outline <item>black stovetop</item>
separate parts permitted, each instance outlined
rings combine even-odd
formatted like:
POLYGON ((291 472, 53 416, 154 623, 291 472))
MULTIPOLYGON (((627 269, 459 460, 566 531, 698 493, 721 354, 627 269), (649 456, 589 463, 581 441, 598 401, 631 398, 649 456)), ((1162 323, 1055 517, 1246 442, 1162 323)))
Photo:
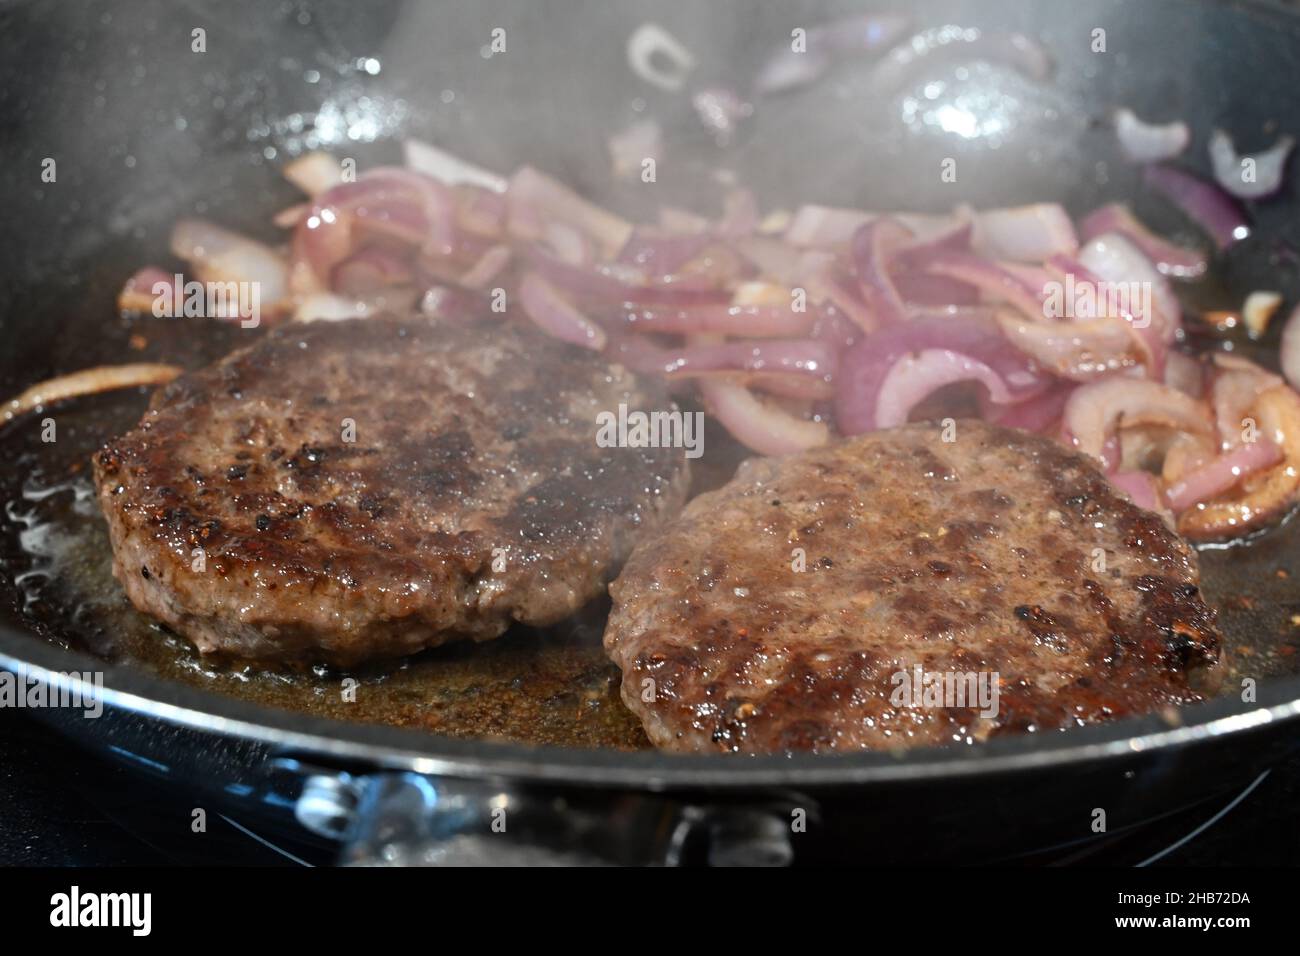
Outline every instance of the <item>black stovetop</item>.
MULTIPOLYGON (((196 837, 189 824, 198 800, 182 792, 163 791, 129 767, 94 758, 21 712, 0 709, 0 865, 90 866, 198 864, 317 865, 331 862, 329 849, 301 841, 300 833, 266 831, 265 826, 211 812, 203 838, 196 837)), ((1300 759, 1300 755, 1274 767, 1238 792, 1221 797, 1082 850, 1043 853, 1023 860, 1032 864, 1186 865, 1193 866, 1294 865, 1300 858, 1300 759)))

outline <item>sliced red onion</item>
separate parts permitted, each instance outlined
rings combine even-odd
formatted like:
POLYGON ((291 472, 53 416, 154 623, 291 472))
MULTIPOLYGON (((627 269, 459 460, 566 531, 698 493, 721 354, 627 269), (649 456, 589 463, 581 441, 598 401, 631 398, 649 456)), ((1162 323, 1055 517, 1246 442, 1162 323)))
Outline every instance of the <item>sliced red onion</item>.
POLYGON ((848 243, 859 229, 876 217, 858 210, 804 204, 797 209, 784 234, 785 240, 792 245, 807 247, 825 247, 848 243))
POLYGON ((1167 355, 1164 379, 1165 383, 1190 397, 1198 399, 1203 397, 1205 392, 1205 365, 1197 359, 1178 351, 1172 351, 1167 355))
POLYGON ((1283 379, 1248 360, 1232 354, 1219 352, 1212 356, 1210 369, 1211 375, 1210 397, 1220 441, 1225 448, 1237 444, 1241 439, 1245 419, 1251 416, 1262 394, 1283 384, 1283 379))
MULTIPOLYGON (((899 251, 898 259, 903 265, 924 268, 930 261, 939 256, 952 253, 970 253, 974 235, 974 225, 972 221, 958 221, 947 224, 925 236, 917 239, 899 251)), ((914 234, 918 231, 905 222, 914 234)))
POLYGON ((733 248, 757 269, 762 276, 791 287, 803 284, 834 262, 834 256, 831 252, 814 249, 799 249, 776 237, 753 235, 734 240, 733 248))
POLYGON ((135 312, 150 312, 160 296, 172 302, 176 301, 175 275, 156 267, 144 267, 128 278, 118 296, 117 307, 121 310, 135 312))
POLYGON ((0 420, 6 423, 25 414, 74 398, 114 390, 167 384, 182 374, 183 370, 177 366, 153 363, 137 363, 114 366, 97 366, 42 381, 25 389, 22 393, 0 405, 0 420))
POLYGON ((495 241, 504 240, 508 214, 508 201, 505 194, 470 185, 460 185, 453 188, 457 198, 456 222, 462 231, 495 241))
POLYGON ((519 295, 524 311, 537 325, 550 334, 564 341, 597 351, 604 350, 607 340, 605 332, 565 299, 544 279, 536 273, 528 272, 520 282, 519 295))
POLYGON ((919 310, 953 307, 969 307, 977 305, 980 301, 979 289, 967 282, 930 272, 910 270, 895 270, 892 274, 892 281, 902 299, 908 304, 908 315, 914 315, 919 310))
POLYGON ((1037 263, 1056 255, 1075 255, 1078 250, 1078 241, 1071 218, 1060 205, 1043 203, 1014 208, 987 210, 975 214, 973 242, 976 251, 992 258, 1037 263))
POLYGON ((1227 192, 1241 199, 1261 199, 1273 195, 1281 188, 1286 164, 1295 144, 1293 136, 1283 136, 1269 149, 1244 157, 1238 154, 1230 136, 1217 128, 1211 136, 1208 147, 1215 179, 1227 192))
POLYGON ((1050 385, 1051 379, 1033 369, 1028 359, 1007 343, 995 322, 983 316, 954 315, 919 318, 884 328, 875 334, 866 336, 841 355, 835 371, 835 417, 841 432, 849 435, 872 431, 876 426, 876 407, 881 391, 881 384, 891 368, 905 355, 930 349, 944 349, 968 356, 992 368, 1007 388, 1013 401, 1020 401, 1042 392, 1050 385))
POLYGON ((985 32, 978 29, 948 25, 924 31, 894 47, 875 68, 872 78, 873 85, 881 93, 897 92, 923 67, 943 63, 967 62, 979 60, 1011 67, 1029 78, 1040 82, 1050 77, 1052 70, 1052 61, 1043 46, 1035 40, 1019 33, 985 32))
POLYGON ((1112 467, 1116 459, 1106 453, 1107 442, 1114 438, 1116 429, 1140 425, 1157 425, 1200 434, 1213 433, 1209 410, 1205 405, 1159 382, 1122 376, 1108 378, 1078 387, 1066 403, 1063 425, 1063 436, 1066 442, 1112 467))
POLYGON ((643 306, 685 306, 726 304, 730 302, 730 293, 704 278, 691 276, 665 276, 650 280, 639 270, 629 266, 614 265, 576 266, 563 262, 541 248, 534 247, 524 250, 527 258, 549 283, 583 300, 607 303, 627 303, 643 306))
POLYGON ((1159 486, 1155 476, 1147 472, 1138 470, 1120 470, 1108 475, 1109 482, 1128 496, 1136 506, 1148 511, 1162 511, 1163 507, 1159 486))
POLYGON ((327 153, 316 151, 304 155, 292 161, 283 168, 282 173, 286 179, 309 196, 316 197, 343 183, 343 170, 338 160, 327 153))
POLYGON ((626 244, 632 232, 632 226, 624 219, 586 200, 558 181, 526 165, 520 168, 510 179, 508 190, 509 227, 514 236, 533 240, 542 239, 545 225, 550 222, 563 222, 575 227, 597 241, 608 255, 614 255, 626 244))
POLYGON ((507 179, 419 139, 408 139, 402 143, 406 165, 415 171, 439 181, 448 186, 455 186, 464 184, 477 186, 495 193, 504 193, 507 187, 507 179))
POLYGON ((506 245, 495 245, 486 250, 469 270, 462 275, 459 283, 468 289, 480 290, 486 288, 508 265, 512 257, 512 249, 506 245))
POLYGON ((1132 288, 1131 284, 1136 283, 1139 291, 1150 288, 1153 314, 1147 316, 1141 304, 1134 310, 1130 295, 1129 307, 1134 312, 1130 317, 1136 330, 1140 331, 1150 346, 1157 366, 1163 368, 1163 351, 1158 344, 1166 346, 1175 340, 1181 325, 1181 306, 1168 281, 1134 243, 1117 234, 1111 233, 1092 238, 1081 251, 1078 259, 1082 265, 1101 280, 1113 284, 1116 289, 1132 288))
POLYGON ((928 270, 935 274, 956 280, 978 289, 985 301, 1004 302, 1013 306, 1031 318, 1044 318, 1044 289, 1041 283, 1035 285, 1005 266, 968 254, 948 253, 936 257, 929 263, 928 270))
POLYGON ((830 432, 825 424, 796 417, 775 405, 761 401, 745 387, 718 380, 704 379, 699 384, 701 396, 707 408, 719 420, 732 436, 756 452, 767 455, 782 455, 794 453, 824 444, 830 439, 830 432))
POLYGON ((634 230, 617 257, 617 262, 638 268, 648 275, 672 275, 687 263, 701 254, 714 239, 710 233, 663 233, 640 227, 634 230))
POLYGON ((1185 151, 1190 141, 1190 130, 1185 122, 1177 121, 1166 124, 1150 124, 1143 121, 1130 109, 1122 108, 1115 112, 1115 128, 1120 147, 1126 158, 1132 162, 1144 164, 1172 159, 1185 151))
POLYGON ((1126 322, 1117 318, 1084 319, 1072 322, 1059 322, 1028 319, 1020 315, 1004 312, 997 317, 1003 333, 1015 347, 1058 376, 1075 382, 1087 382, 1141 365, 1142 357, 1126 322))
POLYGON ((823 269, 809 280, 810 294, 837 310, 861 330, 870 333, 878 329, 880 324, 876 316, 870 312, 855 281, 844 275, 833 264, 823 269))
POLYGON ((895 254, 913 239, 912 233, 900 223, 890 218, 880 218, 865 224, 858 229, 851 242, 850 254, 861 294, 868 310, 879 322, 892 323, 904 321, 907 316, 907 310, 903 300, 891 277, 890 272, 895 254))
POLYGON ((261 309, 279 309, 288 299, 288 264, 279 253, 262 243, 202 220, 187 219, 178 221, 174 226, 171 238, 171 252, 192 265, 201 281, 257 283, 261 309))
POLYGON ((294 234, 293 251, 295 281, 305 273, 301 266, 315 276, 317 288, 297 288, 300 292, 319 291, 319 284, 331 275, 335 266, 354 251, 358 229, 419 246, 430 254, 446 255, 454 251, 456 236, 455 207, 451 191, 441 183, 408 169, 382 166, 367 173, 355 182, 342 184, 317 197, 308 215, 301 220, 294 234))
POLYGON ((311 203, 300 203, 283 209, 272 216, 272 221, 277 227, 285 229, 294 229, 311 211, 311 203))
POLYGON ((1216 185, 1208 183, 1185 171, 1168 165, 1152 165, 1144 169, 1144 184, 1163 195, 1206 231, 1221 252, 1250 234, 1250 227, 1244 212, 1235 199, 1216 185))
POLYGON ((332 276, 331 287, 345 297, 361 297, 386 287, 410 282, 413 274, 409 257, 399 256, 388 250, 376 247, 369 247, 358 251, 336 266, 332 276))
POLYGON ((1075 387, 1073 383, 1061 382, 1038 394, 1012 404, 1001 406, 983 405, 983 418, 1000 426, 1039 433, 1060 422, 1070 395, 1075 387))
POLYGON ((431 318, 442 319, 460 323, 472 323, 491 318, 493 314, 480 299, 464 290, 444 285, 435 285, 426 290, 421 297, 418 306, 420 313, 431 318))
POLYGON ((1095 210, 1080 222, 1080 233, 1085 243, 1109 232, 1122 236, 1134 244, 1153 262, 1162 274, 1181 279, 1194 279, 1204 274, 1208 267, 1208 257, 1200 251, 1179 246, 1153 233, 1122 204, 1112 203, 1095 210))
POLYGON ((557 259, 567 264, 575 266, 584 266, 591 265, 595 259, 590 242, 583 233, 569 224, 558 222, 550 222, 543 227, 543 241, 557 259))
POLYGON ((876 408, 875 428, 883 429, 905 425, 912 409, 943 387, 961 382, 976 381, 986 388, 991 401, 999 405, 1011 402, 1011 394, 1002 380, 988 365, 967 355, 944 349, 927 349, 914 354, 906 354, 897 361, 882 381, 876 408))
POLYGON ((1300 389, 1300 306, 1297 306, 1289 316, 1282 333, 1280 349, 1280 366, 1287 381, 1293 388, 1300 389))
POLYGON ((684 45, 659 25, 646 22, 632 32, 627 42, 626 52, 629 66, 642 79, 669 92, 676 92, 682 89, 688 76, 695 66, 695 59, 684 45))
POLYGON ((1171 483, 1165 492, 1171 509, 1177 513, 1218 497, 1252 476, 1275 466, 1284 461, 1285 453, 1281 446, 1265 438, 1253 442, 1241 444, 1171 483))

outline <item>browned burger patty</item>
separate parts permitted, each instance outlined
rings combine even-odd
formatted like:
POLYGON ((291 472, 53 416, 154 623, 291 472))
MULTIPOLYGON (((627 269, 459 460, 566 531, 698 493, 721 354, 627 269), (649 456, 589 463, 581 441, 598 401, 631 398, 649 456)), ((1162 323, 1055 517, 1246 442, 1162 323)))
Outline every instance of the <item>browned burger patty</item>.
POLYGON ((611 589, 615 604, 604 639, 609 656, 623 669, 622 695, 656 745, 672 750, 758 752, 882 749, 973 741, 1002 733, 1058 730, 1200 699, 1188 683, 1188 669, 1217 660, 1215 616, 1198 595, 1196 554, 1155 515, 1139 509, 1114 490, 1087 459, 1041 437, 963 420, 950 444, 935 425, 915 425, 856 438, 785 459, 747 461, 730 484, 696 499, 671 523, 639 545, 611 589), (992 677, 999 695, 996 717, 977 717, 978 706, 948 706, 960 697, 924 697, 929 675, 992 677))
POLYGON ((588 352, 507 325, 468 328, 383 318, 287 326, 158 392, 138 428, 105 446, 93 459, 100 502, 111 532, 116 572, 133 603, 191 640, 202 651, 255 659, 345 664, 407 653, 458 638, 493 639, 515 621, 540 626, 557 621, 598 595, 641 531, 681 506, 688 470, 681 450, 597 447, 597 415, 617 408, 670 409, 665 392, 588 352))

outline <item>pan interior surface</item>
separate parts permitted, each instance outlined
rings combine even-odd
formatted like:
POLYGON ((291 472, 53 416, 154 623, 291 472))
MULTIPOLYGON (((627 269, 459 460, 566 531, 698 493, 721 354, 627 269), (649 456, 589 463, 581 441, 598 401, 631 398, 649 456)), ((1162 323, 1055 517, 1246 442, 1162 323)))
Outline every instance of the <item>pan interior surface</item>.
MULTIPOLYGON (((485 4, 440 21, 430 5, 376 4, 363 17, 343 4, 290 4, 257 13, 252 24, 211 28, 214 42, 197 72, 182 45, 135 81, 110 65, 109 42, 161 43, 190 31, 158 4, 121 12, 103 4, 99 31, 64 24, 43 5, 8 13, 58 46, 85 44, 85 55, 60 78, 36 90, 41 67, 15 45, 4 61, 30 95, 0 178, 52 151, 68 157, 63 187, 35 199, 30 183, 2 182, 15 197, 15 218, 42 224, 38 243, 4 240, 13 279, 0 294, 10 347, 0 369, 0 385, 9 395, 38 378, 100 363, 166 360, 194 368, 249 340, 246 331, 201 320, 119 317, 112 302, 123 279, 143 262, 165 261, 168 224, 182 214, 204 214, 267 237, 266 217, 298 198, 277 176, 278 163, 318 146, 356 156, 361 164, 394 160, 400 135, 417 134, 502 171, 528 161, 633 216, 659 204, 716 205, 716 169, 729 169, 773 206, 805 201, 940 212, 963 200, 989 205, 1059 199, 1074 212, 1135 194, 1135 174, 1116 160, 1105 127, 1106 112, 1119 104, 1183 116, 1205 131, 1241 104, 1226 51, 1250 47, 1253 60, 1294 66, 1300 28, 1266 8, 1159 2, 1141 6, 1108 2, 1073 11, 1065 4, 914 4, 916 22, 1008 25, 1040 36, 1058 58, 1058 83, 1047 89, 984 67, 944 67, 934 98, 912 87, 880 102, 870 97, 864 72, 846 68, 824 87, 772 103, 725 146, 699 134, 691 108, 641 83, 625 68, 622 39, 650 19, 691 40, 719 82, 754 59, 754 50, 789 36, 790 24, 827 18, 803 5, 755 14, 744 4, 717 4, 698 14, 623 2, 590 17, 593 64, 572 70, 572 36, 547 28, 551 5, 485 4), (647 110, 660 118, 682 158, 654 196, 610 181, 604 136, 647 110), (1081 41, 1098 21, 1110 24, 1117 58, 1099 66, 1081 41), (51 131, 47 116, 87 116, 107 112, 77 143, 51 131), (957 192, 936 191, 930 171, 951 154, 962 171, 957 192), (516 46, 495 64, 480 48, 499 22, 516 46), (1158 23, 1165 41, 1157 49, 1142 40, 1158 23)), ((604 606, 546 632, 517 629, 493 643, 444 647, 401 662, 359 670, 292 673, 210 663, 129 607, 112 576, 106 529, 90 493, 89 457, 103 440, 138 420, 147 396, 131 391, 57 407, 58 441, 43 441, 41 415, 13 423, 0 433, 9 466, 2 479, 0 621, 38 641, 247 703, 318 717, 529 745, 628 751, 649 746, 638 724, 618 700, 618 673, 600 649, 604 606)), ((1292 577, 1300 573, 1300 537, 1293 520, 1250 541, 1201 553, 1205 594, 1218 609, 1225 642, 1225 695, 1238 694, 1242 679, 1273 681, 1300 675, 1300 607, 1292 577)), ((1293 272, 1279 273, 1275 242, 1300 241, 1300 222, 1289 200, 1260 211, 1261 244, 1228 259, 1201 295, 1236 304, 1255 287, 1298 289, 1293 272)), ((1300 129, 1286 68, 1252 77, 1248 130, 1300 129)), ((725 482, 739 457, 735 448, 707 455, 700 488, 725 482)), ((1259 344, 1260 356, 1276 353, 1276 339, 1259 344)), ((711 433, 707 446, 722 450, 728 442, 711 433)), ((1163 226, 1157 210, 1137 209, 1163 226)))

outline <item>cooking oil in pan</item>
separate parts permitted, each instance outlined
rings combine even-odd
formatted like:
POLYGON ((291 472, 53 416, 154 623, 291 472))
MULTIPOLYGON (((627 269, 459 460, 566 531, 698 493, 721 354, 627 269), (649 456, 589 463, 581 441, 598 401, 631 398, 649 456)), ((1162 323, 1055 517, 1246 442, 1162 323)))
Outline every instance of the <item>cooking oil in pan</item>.
POLYGON ((58 442, 41 443, 38 418, 12 423, 0 436, 0 447, 11 464, 0 486, 4 502, 0 544, 0 587, 7 598, 3 612, 11 622, 52 642, 90 653, 107 661, 130 663, 156 675, 270 706, 344 720, 391 724, 453 736, 488 737, 528 743, 630 749, 648 746, 638 723, 617 698, 619 675, 600 650, 605 608, 594 607, 562 627, 541 631, 518 628, 496 641, 447 646, 396 662, 346 672, 320 667, 308 672, 280 671, 204 660, 183 640, 134 610, 112 575, 112 556, 106 526, 94 497, 89 465, 91 454, 105 439, 133 424, 145 406, 143 394, 128 393, 79 400, 57 409, 58 442))

